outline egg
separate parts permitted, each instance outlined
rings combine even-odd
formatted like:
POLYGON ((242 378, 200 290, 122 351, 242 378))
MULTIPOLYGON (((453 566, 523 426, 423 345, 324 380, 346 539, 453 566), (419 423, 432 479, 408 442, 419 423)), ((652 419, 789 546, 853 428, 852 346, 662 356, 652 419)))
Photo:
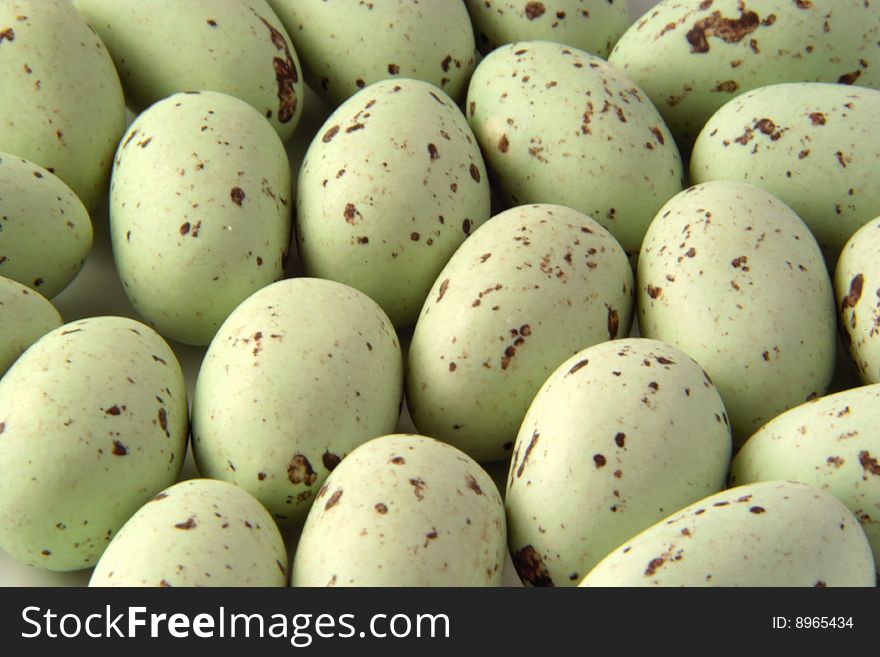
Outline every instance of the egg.
POLYGON ((23 354, 0 382, 0 548, 22 563, 59 571, 75 570, 93 566, 115 533, 145 501, 177 480, 185 453, 188 421, 187 404, 183 376, 173 351, 152 329, 134 320, 118 317, 94 317, 65 324, 44 336, 23 354))
POLYGON ((379 303, 397 327, 412 325, 437 274, 466 237, 490 216, 490 189, 480 151, 460 110, 440 89, 418 80, 380 81, 349 99, 328 118, 308 148, 297 182, 297 239, 307 275, 339 281, 363 291, 379 303))
POLYGON ((268 119, 283 140, 290 138, 300 120, 304 91, 297 55, 280 21, 265 0, 248 0, 233 2, 218 2, 214 0, 190 0, 170 6, 167 0, 139 0, 135 2, 119 2, 115 0, 73 0, 76 6, 92 24, 107 47, 119 72, 128 104, 138 112, 176 92, 204 89, 226 93, 248 102, 268 119))
POLYGON ((723 587, 740 586, 763 587, 873 587, 875 580, 874 564, 866 537, 857 520, 840 500, 828 493, 803 483, 770 481, 731 488, 686 507, 625 542, 596 566, 581 582, 581 586, 645 587, 650 586, 723 587))
POLYGON ((52 303, 36 292, 13 280, 0 276, 0 378, 20 355, 43 335, 62 325, 62 319, 52 303))
POLYGON ((437 278, 422 309, 409 346, 406 400, 414 423, 420 432, 449 442, 481 462, 510 457, 517 432, 536 392, 560 363, 587 346, 628 335, 632 317, 632 273, 624 251, 607 230, 587 216, 569 208, 550 204, 515 207, 492 218, 461 246, 437 278))
POLYGON ((292 566, 291 586, 500 586, 505 555, 505 521, 502 501, 489 475, 478 464, 454 447, 424 436, 399 434, 379 437, 355 449, 340 464, 322 486, 305 523, 292 566))
POLYGON ((611 64, 620 68, 640 85, 658 108, 682 147, 689 147, 713 113, 738 94, 770 84, 801 81, 836 82, 878 88, 880 84, 880 30, 875 7, 862 0, 763 0, 757 3, 738 0, 663 0, 623 35, 608 58, 611 64))
POLYGON ((114 150, 125 126, 125 111, 122 89, 112 61, 103 43, 82 15, 66 0, 12 0, 0 5, 0 102, 0 151, 14 154, 38 164, 56 175, 72 188, 87 208, 93 208, 105 196, 114 150))
POLYGON ((353 288, 332 281, 298 278, 275 283, 250 296, 226 320, 209 347, 196 380, 192 412, 194 453, 199 471, 204 476, 230 481, 248 490, 264 504, 279 523, 288 526, 304 518, 325 478, 346 454, 363 442, 395 430, 402 396, 402 358, 397 337, 388 318, 373 301, 353 288))
POLYGON ((650 226, 640 256, 638 268, 639 327, 643 336, 660 340, 682 349, 703 366, 720 390, 738 445, 764 422, 809 398, 824 394, 831 380, 835 362, 836 328, 831 284, 819 247, 804 223, 788 206, 760 188, 741 182, 714 181, 689 188, 666 203, 650 226))
POLYGON ((859 375, 864 383, 880 383, 880 260, 880 216, 858 230, 847 243, 837 264, 834 281, 835 297, 838 303, 840 322, 840 333, 844 343, 848 348, 859 375))
POLYGON ((607 228, 630 254, 637 253, 648 224, 662 205, 682 188, 682 164, 672 136, 648 98, 628 76, 599 58, 570 47, 544 41, 510 43, 493 51, 478 65, 468 91, 467 116, 502 196, 507 204, 554 203, 570 207, 590 216, 607 228))
POLYGON ((384 0, 380 2, 347 2, 319 0, 268 0, 284 25, 302 61, 306 80, 310 87, 336 106, 364 87, 381 80, 411 78, 425 81, 440 88, 457 100, 463 95, 475 63, 475 44, 468 13, 462 2, 413 2, 409 0, 384 0))
POLYGON ((551 2, 500 0, 465 0, 473 23, 478 45, 486 51, 505 43, 529 40, 546 40, 566 44, 606 58, 614 45, 630 24, 627 2, 619 0, 558 0, 551 2))
POLYGON ((731 435, 721 397, 700 366, 680 350, 653 340, 634 338, 596 344, 575 354, 553 372, 536 395, 519 430, 508 475, 505 500, 510 552, 522 582, 535 586, 574 586, 604 557, 624 541, 678 509, 725 488, 731 449, 731 435))
POLYGON ((51 298, 65 288, 79 272, 92 245, 92 225, 88 212, 74 192, 62 181, 42 167, 16 156, 0 152, 0 275, 17 281, 51 298))
POLYGON ((127 296, 134 308, 163 335, 187 344, 206 345, 229 313, 253 292, 281 278, 291 235, 290 170, 284 146, 268 122, 246 102, 222 93, 207 91, 176 94, 157 103, 137 118, 119 146, 113 172, 110 202, 110 225, 114 259, 127 296))
POLYGON ((799 406, 775 418, 761 428, 746 442, 733 461, 730 478, 734 484, 783 479, 803 482, 824 490, 842 500, 860 523, 873 549, 875 566, 880 564, 880 433, 876 430, 880 422, 880 385, 875 384, 839 392, 799 406))
POLYGON ((245 586, 278 587, 287 585, 287 561, 286 550, 279 530, 266 510, 242 488, 225 482, 207 479, 182 481, 159 493, 138 510, 117 533, 99 560, 89 582, 89 587, 168 587, 183 586, 240 587, 245 586))
POLYGON ((696 183, 722 179, 748 182, 769 191, 790 206, 808 225, 831 263, 835 262, 846 241, 859 227, 880 214, 880 187, 876 183, 876 164, 880 156, 880 138, 876 133, 876 119, 880 114, 880 91, 837 84, 809 83, 788 83, 759 88, 733 99, 711 117, 695 143, 690 163, 691 179, 696 183))

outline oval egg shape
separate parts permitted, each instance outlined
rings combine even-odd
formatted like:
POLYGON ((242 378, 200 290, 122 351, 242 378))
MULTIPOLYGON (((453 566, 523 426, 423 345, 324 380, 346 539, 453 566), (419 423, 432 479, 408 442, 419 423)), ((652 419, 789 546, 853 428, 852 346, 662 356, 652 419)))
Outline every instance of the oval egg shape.
POLYGON ((806 81, 852 84, 877 88, 880 84, 880 24, 875 7, 861 0, 766 0, 747 2, 740 0, 663 0, 623 35, 608 58, 610 62, 621 69, 642 87, 657 107, 683 149, 690 146, 712 114, 737 95, 749 90, 776 83, 806 81))
POLYGON ((721 397, 697 363, 679 350, 654 340, 632 338, 598 344, 583 350, 563 363, 546 381, 529 408, 518 435, 509 471, 505 501, 510 551, 522 582, 535 586, 573 586, 616 546, 677 510, 724 488, 731 454, 731 435, 721 397))
POLYGON ((301 116, 304 91, 297 55, 281 23, 265 0, 246 0, 234 2, 217 2, 213 0, 188 0, 170 7, 166 0, 140 0, 132 3, 113 0, 75 0, 74 4, 94 26, 110 53, 120 75, 128 104, 138 112, 174 93, 192 90, 209 90, 226 93, 246 101, 267 118, 283 141, 292 136, 301 116))
POLYGON ((860 523, 873 549, 875 565, 880 565, 880 445, 880 385, 870 385, 833 394, 796 407, 766 423, 745 443, 733 461, 730 478, 732 484, 784 479, 806 483, 831 493, 844 502, 860 523))
POLYGON ((13 0, 0 6, 0 96, 0 151, 12 153, 38 164, 59 177, 77 194, 86 208, 94 208, 106 193, 115 147, 125 128, 125 109, 122 89, 112 61, 104 45, 84 17, 66 0, 13 0))
POLYGON ((717 385, 730 418, 735 440, 740 443, 762 424, 782 412, 824 392, 832 379, 836 347, 836 326, 830 281, 820 249, 807 227, 789 207, 762 189, 743 183, 716 181, 688 188, 665 205, 649 228, 639 260, 638 273, 639 324, 641 335, 667 342, 686 352, 703 366, 717 385))
POLYGON ((296 278, 275 283, 250 296, 227 319, 209 347, 197 379, 193 402, 193 449, 199 471, 203 476, 227 480, 242 486, 260 500, 281 525, 303 519, 324 479, 346 454, 363 442, 395 430, 402 397, 402 358, 396 334, 386 315, 371 299, 349 286, 318 279, 296 278))
POLYGON ((555 203, 571 207, 595 219, 611 232, 629 254, 637 253, 646 229, 658 209, 682 188, 682 165, 675 143, 656 109, 631 79, 603 60, 576 49, 555 43, 537 41, 508 44, 490 53, 477 67, 468 92, 467 115, 501 193, 508 204, 555 203))
POLYGON ((318 0, 268 0, 286 28, 301 59, 309 86, 336 106, 366 86, 385 79, 410 78, 422 80, 440 88, 458 101, 463 95, 475 63, 475 43, 467 10, 461 2, 427 2, 415 3, 410 0, 385 0, 379 2, 340 4, 318 0))
POLYGON ((876 217, 856 232, 845 246, 836 267, 834 282, 835 295, 838 305, 841 338, 848 348, 861 380, 866 383, 880 383, 880 257, 880 217, 876 217))
POLYGON ((92 245, 92 225, 88 212, 74 192, 62 181, 45 169, 22 158, 0 152, 0 275, 10 278, 30 287, 49 299, 66 287, 80 271, 92 245))
POLYGON ((651 587, 720 587, 739 586, 762 587, 874 587, 875 571, 869 545, 858 522, 840 500, 828 493, 802 483, 773 481, 740 486, 723 491, 689 506, 628 540, 596 566, 582 581, 580 586, 651 587))
POLYGON ((178 93, 154 105, 136 119, 118 148, 111 187, 110 222, 114 259, 126 293, 134 308, 163 335, 188 344, 207 345, 229 312, 253 292, 281 278, 290 240, 290 170, 284 146, 270 125, 251 106, 234 97, 213 91, 178 93))
POLYGON ((0 378, 20 355, 32 344, 44 335, 62 325, 62 319, 55 307, 44 297, 16 281, 0 276, 0 378))
POLYGON ((225 482, 207 479, 195 479, 181 482, 157 494, 135 513, 118 532, 99 560, 89 582, 89 587, 242 587, 246 586, 282 587, 287 585, 287 555, 281 534, 271 517, 258 501, 240 487, 225 482))
POLYGON ((0 547, 16 559, 30 565, 61 571, 82 569, 93 566, 115 533, 145 501, 175 481, 185 458, 188 415, 183 375, 173 352, 155 332, 139 322, 121 317, 94 317, 62 325, 30 347, 0 381, 0 547))
POLYGON ((560 0, 550 3, 532 1, 523 3, 517 0, 465 0, 471 17, 478 46, 486 52, 506 43, 530 40, 543 40, 556 42, 575 47, 606 59, 614 45, 630 24, 627 2, 602 0, 560 0))
POLYGON ((291 586, 500 586, 505 555, 505 521, 502 500, 491 478, 477 463, 452 446, 424 436, 399 434, 380 437, 357 448, 342 461, 322 486, 303 529, 292 567, 291 586))
POLYGON ((790 206, 810 228, 832 265, 846 242, 859 227, 880 214, 880 187, 876 180, 876 166, 880 156, 880 138, 876 131, 877 118, 880 114, 880 91, 837 84, 807 83, 789 83, 760 88, 733 99, 711 117, 695 143, 690 164, 692 182, 698 183, 721 179, 747 182, 765 189, 790 206))
POLYGON ((308 150, 299 173, 297 199, 297 239, 307 275, 339 281, 363 291, 379 303, 397 327, 412 325, 436 276, 465 238, 490 216, 490 192, 482 157, 470 130, 458 107, 437 88, 417 80, 386 81, 374 84, 339 107, 321 127, 308 150))
POLYGON ((589 345, 628 335, 632 317, 632 273, 625 253, 609 232, 587 216, 563 206, 539 205, 513 208, 495 216, 462 245, 437 278, 416 325, 408 353, 407 404, 418 431, 449 442, 481 462, 509 457, 518 429, 536 392, 559 363, 589 345))

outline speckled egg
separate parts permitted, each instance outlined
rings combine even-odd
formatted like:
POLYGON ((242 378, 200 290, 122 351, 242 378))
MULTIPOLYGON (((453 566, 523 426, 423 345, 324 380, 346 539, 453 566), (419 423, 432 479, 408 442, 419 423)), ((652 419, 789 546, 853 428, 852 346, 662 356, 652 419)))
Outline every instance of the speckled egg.
POLYGON ((436 276, 463 240, 490 216, 490 191, 481 153, 463 115, 451 99, 434 86, 417 80, 381 81, 348 100, 329 117, 310 145, 299 174, 297 198, 297 233, 299 249, 308 275, 335 280, 353 286, 378 301, 397 327, 413 324, 436 276))
POLYGON ((875 565, 880 565, 880 445, 880 385, 870 385, 827 396, 796 407, 767 423, 747 441, 735 458, 731 468, 730 481, 734 484, 783 479, 807 483, 831 493, 844 502, 859 521, 873 548, 875 565))
POLYGON ((506 43, 529 40, 547 40, 569 45, 606 58, 616 42, 629 26, 629 13, 626 0, 557 0, 545 2, 518 0, 464 0, 470 13, 478 46, 486 52, 506 43))
POLYGON ((79 197, 87 208, 96 206, 106 192, 114 150, 125 126, 125 110, 121 85, 112 61, 103 43, 80 13, 66 0, 11 0, 0 4, 0 101, 0 150, 18 155, 42 166, 62 179, 79 197))
POLYGON ((207 345, 224 319, 247 295, 281 278, 290 240, 290 170, 285 150, 277 134, 258 112, 241 100, 221 93, 207 91, 176 94, 152 106, 132 124, 117 152, 111 187, 110 222, 114 259, 128 299, 142 316, 164 335, 188 344, 207 345))
POLYGON ((504 198, 512 205, 524 203, 556 203, 569 206, 594 218, 611 232, 629 254, 637 253, 647 226, 659 208, 682 188, 682 164, 675 144, 662 119, 645 94, 627 76, 598 57, 560 44, 539 41, 509 44, 496 49, 479 64, 468 91, 467 116, 504 198))
POLYGON ((362 445, 346 457, 321 488, 306 521, 292 567, 292 586, 500 586, 505 555, 505 517, 501 499, 491 477, 475 462, 454 447, 425 436, 396 434, 381 437, 362 445))
POLYGON ((337 105, 364 87, 381 80, 404 78, 423 80, 439 87, 456 100, 463 96, 475 63, 475 42, 468 14, 463 2, 396 0, 383 0, 379 2, 352 2, 345 0, 268 0, 284 25, 301 58, 307 82, 312 89, 337 105))
POLYGON ((650 587, 725 587, 729 586, 792 587, 874 586, 875 572, 869 544, 857 520, 840 500, 828 493, 803 483, 775 481, 741 486, 723 491, 689 506, 628 540, 596 566, 581 582, 581 586, 650 587))
POLYGON ((52 303, 36 292, 13 280, 0 276, 0 378, 20 355, 43 335, 62 325, 62 319, 52 303))
POLYGON ((562 361, 589 345, 627 335, 631 326, 633 277, 626 255, 608 231, 584 214, 562 206, 538 205, 513 208, 494 217, 462 245, 438 277, 426 301, 414 331, 408 355, 407 404, 417 430, 453 444, 481 462, 509 457, 522 419, 539 388, 562 361))
POLYGON ((876 217, 854 234, 842 251, 835 273, 834 288, 840 316, 840 330, 843 341, 848 348, 859 375, 865 383, 880 383, 880 217, 876 217))
POLYGON ((531 405, 518 434, 509 472, 505 500, 508 522, 508 540, 515 567, 523 582, 534 586, 574 586, 605 556, 620 544, 674 511, 724 488, 731 454, 731 435, 721 397, 700 366, 681 351, 657 341, 635 338, 598 344, 585 349, 563 363, 544 383, 531 405))
POLYGON ((877 183, 876 169, 880 156, 880 138, 877 131, 877 121, 880 116, 880 90, 824 83, 791 83, 764 87, 740 96, 723 107, 710 119, 696 141, 690 162, 691 178, 696 183, 720 179, 746 181, 771 192, 798 213, 811 230, 831 263, 835 262, 847 239, 863 224, 880 214, 880 187, 877 183))
POLYGON ((764 190, 745 183, 717 181, 691 187, 666 204, 649 228, 640 256, 638 274, 639 327, 642 335, 675 345, 697 360, 717 382, 736 437, 740 443, 762 424, 782 412, 824 392, 830 382, 835 362, 836 328, 831 282, 818 246, 807 227, 790 208, 764 190))
POLYGON ((348 452, 367 440, 392 432, 396 427, 402 396, 402 358, 398 341, 390 321, 375 302, 351 287, 319 279, 300 278, 284 280, 264 288, 247 299, 230 315, 212 342, 199 371, 193 402, 193 449, 201 475, 234 482, 254 494, 282 525, 303 519, 324 479, 348 452))
POLYGON ((287 554, 280 532, 270 516, 257 500, 240 487, 225 482, 207 479, 195 479, 181 482, 159 493, 138 510, 119 531, 101 557, 89 582, 89 587, 239 587, 243 586, 282 587, 287 585, 287 554))
POLYGON ((155 332, 137 321, 119 317, 94 317, 63 325, 40 339, 18 359, 0 383, 0 548, 23 563, 59 571, 92 567, 116 532, 144 502, 176 480, 184 459, 188 424, 187 404, 183 375, 173 352, 155 332))
POLYGON ((119 72, 128 104, 137 111, 177 92, 203 89, 223 92, 247 101, 269 120, 283 140, 293 134, 301 116, 304 91, 297 55, 280 21, 265 0, 239 0, 234 2, 210 0, 189 0, 169 5, 168 0, 139 0, 135 2, 120 2, 116 0, 73 0, 76 6, 94 26, 107 47, 119 72))
POLYGON ((862 0, 663 0, 623 35, 608 60, 633 78, 648 94, 683 147, 689 146, 714 112, 736 95, 752 89, 780 82, 813 81, 880 87, 880 26, 876 6, 862 0))
POLYGON ((16 156, 0 152, 0 275, 15 280, 36 290, 48 298, 53 297, 68 285, 79 272, 92 245, 92 226, 88 212, 74 192, 62 181, 42 167, 16 156))

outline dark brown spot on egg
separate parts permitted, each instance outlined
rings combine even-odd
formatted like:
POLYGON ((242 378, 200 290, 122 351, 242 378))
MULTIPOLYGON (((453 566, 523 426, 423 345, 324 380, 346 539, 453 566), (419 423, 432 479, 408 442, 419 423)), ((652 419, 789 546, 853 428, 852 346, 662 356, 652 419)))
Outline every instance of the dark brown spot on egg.
POLYGON ((553 582, 537 551, 531 545, 527 545, 511 555, 517 573, 522 581, 536 587, 550 587, 554 586, 553 582))
POLYGON ((538 18, 544 14, 546 10, 543 2, 531 1, 526 3, 525 8, 525 14, 528 20, 532 21, 538 18))
POLYGON ((295 485, 303 483, 307 486, 311 486, 317 478, 317 474, 313 469, 307 458, 301 454, 296 454, 291 461, 288 467, 288 477, 291 483, 295 485))
POLYGON ((118 440, 114 440, 113 443, 112 454, 116 456, 123 456, 127 455, 128 451, 126 447, 118 440))
POLYGON ((234 203, 240 207, 242 206, 242 203, 245 197, 244 191, 239 187, 235 187, 231 189, 230 194, 231 199, 234 203))
POLYGON ((195 518, 191 516, 185 521, 177 523, 174 526, 175 528, 183 530, 189 530, 195 528, 197 525, 195 518))
POLYGON ((332 471, 338 466, 342 459, 337 455, 329 452, 329 450, 322 455, 322 462, 324 466, 328 471, 332 471))
POLYGON ((329 498, 325 505, 325 511, 327 511, 338 504, 343 494, 343 489, 337 489, 329 498))
POLYGON ((708 38, 712 37, 719 38, 727 43, 737 43, 757 29, 760 23, 759 17, 755 12, 746 10, 745 5, 740 3, 740 17, 735 19, 722 16, 720 11, 715 11, 711 14, 697 21, 687 33, 686 38, 689 44, 691 53, 705 53, 709 51, 710 47, 708 38))

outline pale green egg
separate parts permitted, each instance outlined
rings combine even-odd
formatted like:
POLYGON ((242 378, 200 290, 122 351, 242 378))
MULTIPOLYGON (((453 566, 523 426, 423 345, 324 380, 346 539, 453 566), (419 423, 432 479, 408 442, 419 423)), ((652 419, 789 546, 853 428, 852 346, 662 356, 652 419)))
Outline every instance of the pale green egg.
POLYGON ((32 344, 44 335, 62 324, 62 319, 52 303, 38 293, 15 281, 4 277, 0 277, 0 378, 20 355, 32 344))
POLYGON ((125 111, 122 89, 112 61, 104 45, 91 26, 68 0, 12 0, 0 4, 0 117, 0 150, 36 163, 58 176, 79 196, 86 208, 93 208, 105 196, 115 148, 125 126, 125 111))
POLYGON ((110 204, 110 224, 114 258, 127 297, 137 311, 162 334, 188 344, 207 345, 219 326, 232 310, 251 293, 281 278, 289 246, 291 225, 290 170, 286 152, 276 132, 253 107, 236 98, 216 91, 178 93, 152 106, 135 120, 119 147, 114 165, 110 204))
POLYGON ((208 479, 194 479, 176 484, 159 493, 138 510, 121 528, 102 555, 89 581, 89 587, 241 587, 245 586, 282 587, 287 585, 287 554, 280 532, 267 511, 244 489, 225 482, 208 479))
POLYGON ((492 218, 464 242, 437 278, 418 319, 408 354, 407 405, 419 432, 447 441, 480 461, 508 458, 527 409, 544 381, 565 359, 593 344, 628 335, 633 311, 633 276, 625 253, 609 232, 592 219, 570 208, 549 205, 515 207, 492 218))
POLYGON ((94 565, 115 533, 144 502, 176 480, 184 460, 188 427, 187 401, 182 372, 172 350, 152 329, 134 320, 118 317, 94 317, 66 324, 45 335, 21 356, 0 382, 0 548, 26 564, 61 571, 82 569, 94 565))
POLYGON ((293 563, 291 582, 294 587, 323 586, 500 586, 505 556, 505 520, 502 500, 490 476, 472 459, 448 444, 424 436, 395 434, 377 438, 352 451, 333 472, 321 488, 306 521, 293 563))

